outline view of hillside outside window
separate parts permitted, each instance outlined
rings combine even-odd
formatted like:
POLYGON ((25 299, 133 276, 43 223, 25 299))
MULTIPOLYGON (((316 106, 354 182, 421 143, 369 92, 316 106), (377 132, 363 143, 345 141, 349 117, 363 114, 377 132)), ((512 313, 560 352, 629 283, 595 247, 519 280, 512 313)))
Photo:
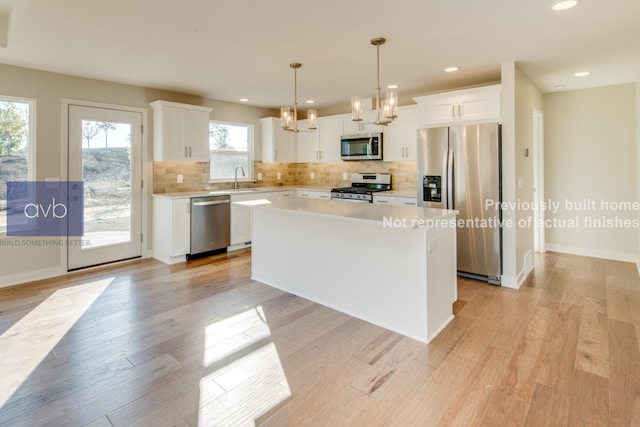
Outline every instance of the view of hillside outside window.
POLYGON ((7 182, 14 181, 26 181, 34 179, 34 151, 35 101, 28 99, 0 96, 0 233, 6 233, 7 182))
POLYGON ((252 179, 253 173, 253 125, 211 121, 209 127, 210 167, 210 181, 229 181, 234 180, 236 168, 240 166, 244 169, 246 176, 242 178, 242 172, 238 169, 238 180, 248 180, 252 179))

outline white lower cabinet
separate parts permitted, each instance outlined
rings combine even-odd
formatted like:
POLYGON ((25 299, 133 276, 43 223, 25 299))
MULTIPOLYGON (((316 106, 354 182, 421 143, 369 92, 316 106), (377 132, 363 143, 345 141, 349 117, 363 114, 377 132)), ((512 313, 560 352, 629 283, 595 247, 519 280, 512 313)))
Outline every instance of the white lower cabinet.
POLYGON ((173 199, 169 197, 153 197, 153 250, 154 258, 169 264, 185 261, 186 259, 185 255, 190 252, 190 198, 185 198, 173 199))
POLYGON ((331 194, 330 190, 296 190, 296 197, 304 198, 327 199, 331 199, 331 194))
POLYGON ((417 201, 416 197, 398 196, 391 196, 375 195, 374 193, 373 199, 373 203, 379 204, 400 205, 417 206, 417 201))
POLYGON ((236 202, 253 202, 257 204, 263 201, 274 201, 279 199, 294 196, 293 190, 286 190, 287 191, 260 192, 245 194, 231 194, 231 245, 228 250, 237 250, 250 245, 251 241, 251 203, 241 204, 236 202))

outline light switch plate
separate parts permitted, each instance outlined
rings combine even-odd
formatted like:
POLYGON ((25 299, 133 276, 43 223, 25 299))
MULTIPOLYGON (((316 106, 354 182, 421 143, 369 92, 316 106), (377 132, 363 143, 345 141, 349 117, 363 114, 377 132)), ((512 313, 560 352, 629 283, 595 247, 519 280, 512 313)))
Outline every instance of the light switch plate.
POLYGON ((315 175, 314 172, 311 172, 310 175, 310 179, 313 180, 315 179, 315 175))
POLYGON ((281 174, 279 171, 277 174, 277 180, 281 180, 281 174))
POLYGON ((257 180, 260 181, 263 179, 262 174, 260 171, 257 175, 257 180))
POLYGON ((183 183, 183 176, 182 174, 178 174, 177 177, 177 183, 183 183))

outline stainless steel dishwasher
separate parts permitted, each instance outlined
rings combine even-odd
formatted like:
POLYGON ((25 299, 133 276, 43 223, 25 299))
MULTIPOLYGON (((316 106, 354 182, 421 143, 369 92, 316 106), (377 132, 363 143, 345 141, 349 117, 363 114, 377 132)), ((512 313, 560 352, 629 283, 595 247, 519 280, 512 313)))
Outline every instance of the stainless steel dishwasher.
POLYGON ((227 195, 223 196, 212 196, 191 198, 191 221, 190 234, 191 238, 190 253, 187 257, 187 260, 196 255, 218 250, 226 249, 230 244, 230 197, 227 195))

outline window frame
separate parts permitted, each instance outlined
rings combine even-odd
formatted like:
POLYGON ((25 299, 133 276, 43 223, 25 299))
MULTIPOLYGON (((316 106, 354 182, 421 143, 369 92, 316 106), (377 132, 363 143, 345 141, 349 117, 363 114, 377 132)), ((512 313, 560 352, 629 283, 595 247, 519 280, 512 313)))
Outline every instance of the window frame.
MULTIPOLYGON (((36 132, 36 99, 32 98, 18 97, 0 94, 0 102, 19 103, 28 104, 29 108, 28 121, 28 137, 27 142, 28 146, 27 171, 27 181, 31 182, 36 181, 36 132)), ((5 225, 0 225, 0 238, 6 238, 6 213, 4 213, 5 217, 5 225)))
MULTIPOLYGON (((255 154, 254 150, 255 144, 255 127, 253 124, 240 122, 235 122, 212 119, 209 122, 209 127, 211 124, 243 127, 247 128, 248 134, 247 148, 248 166, 248 170, 246 171, 246 177, 238 176, 238 182, 252 182, 254 177, 254 162, 255 154)), ((228 177, 215 179, 211 177, 211 152, 216 150, 212 150, 209 142, 209 156, 210 162, 208 183, 223 183, 234 182, 234 177, 228 177)), ((235 153, 245 153, 243 152, 234 150, 235 153)))

